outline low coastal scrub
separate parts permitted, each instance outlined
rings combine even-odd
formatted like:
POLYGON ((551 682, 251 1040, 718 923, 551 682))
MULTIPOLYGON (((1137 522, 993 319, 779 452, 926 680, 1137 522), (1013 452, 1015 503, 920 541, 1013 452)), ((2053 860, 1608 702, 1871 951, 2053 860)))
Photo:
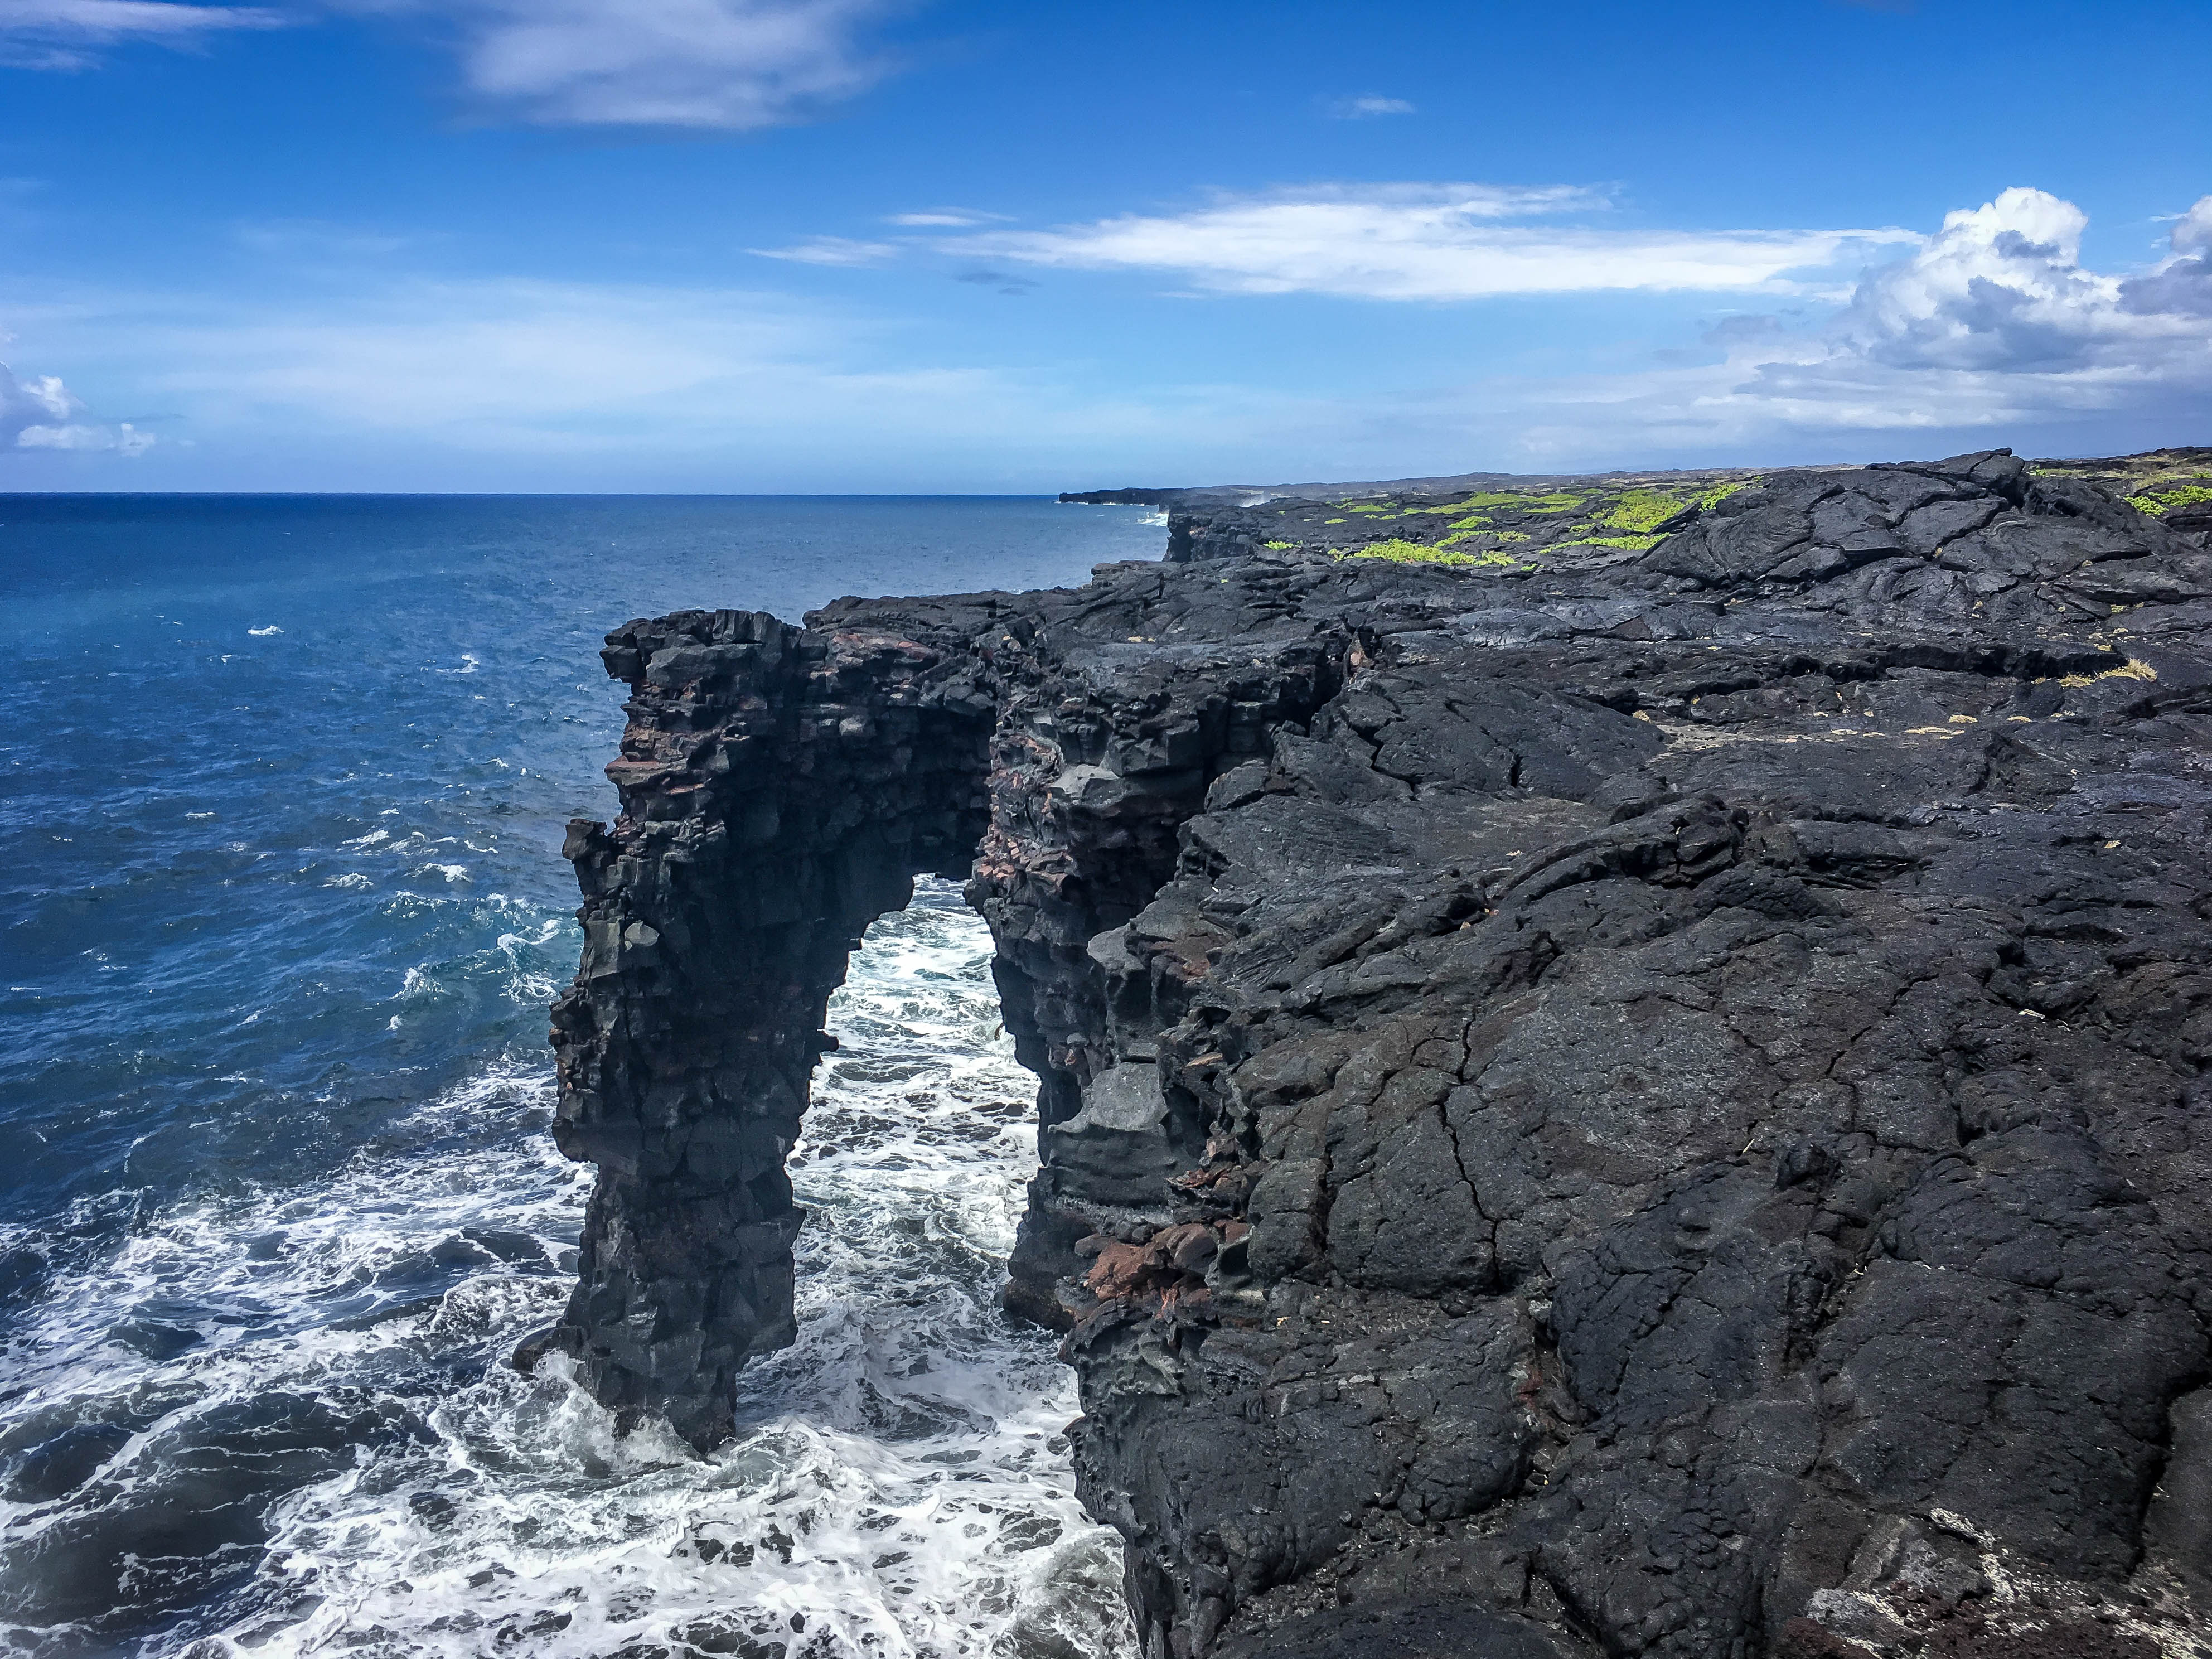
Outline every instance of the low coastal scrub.
MULTIPOLYGON (((1701 489, 1638 486, 1614 491, 1581 489, 1479 490, 1447 503, 1399 507, 1372 501, 1340 501, 1334 504, 1341 515, 1322 521, 1328 526, 1364 520, 1374 526, 1395 518, 1433 515, 1449 519, 1444 532, 1431 544, 1397 536, 1376 540, 1361 548, 1339 550, 1338 556, 1466 568, 1534 568, 1502 548, 1531 541, 1559 547, 1589 546, 1638 553, 1650 550, 1667 538, 1661 527, 1692 513, 1710 510, 1738 492, 1760 484, 1762 478, 1749 477, 1717 482, 1701 489), (1497 528, 1500 517, 1508 524, 1541 516, 1569 520, 1547 537, 1526 530, 1497 528)), ((1270 542, 1270 549, 1289 544, 1270 542)))
POLYGON ((1479 554, 1451 550, 1443 544, 1423 544, 1402 538, 1389 538, 1372 543, 1340 556, 1380 559, 1403 563, 1427 563, 1458 568, 1535 568, 1502 551, 1494 550, 1479 554))
POLYGON ((1688 504, 1671 493, 1656 489, 1632 490, 1618 498, 1598 521, 1605 526, 1638 535, 1648 534, 1665 521, 1680 514, 1688 504))
POLYGON ((1664 535, 1645 533, 1608 536, 1596 535, 1583 537, 1553 544, 1557 546, 1590 545, 1634 551, 1647 551, 1668 538, 1664 535))
POLYGON ((2191 482, 2168 488, 2154 487, 2128 497, 2129 504, 2147 515, 2157 516, 2177 507, 2212 502, 2212 477, 2200 482, 2191 482))

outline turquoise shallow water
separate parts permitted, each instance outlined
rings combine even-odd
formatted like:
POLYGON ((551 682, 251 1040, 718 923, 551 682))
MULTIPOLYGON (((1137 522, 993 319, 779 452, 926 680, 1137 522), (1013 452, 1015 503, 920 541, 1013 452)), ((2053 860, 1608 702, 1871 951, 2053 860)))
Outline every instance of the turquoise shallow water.
POLYGON ((834 1016, 846 1046, 825 1070, 795 1172, 808 1206, 801 1343, 749 1375, 741 1440, 709 1463, 650 1437, 622 1443, 561 1377, 515 1378, 496 1359, 560 1302, 584 1181, 550 1151, 544 1003, 574 964, 574 882, 556 853, 567 818, 614 810, 602 777, 622 717, 595 648, 615 622, 692 604, 799 612, 837 595, 1068 584, 1102 560, 1157 556, 1164 532, 1145 512, 978 498, 0 497, 0 586, 15 653, 0 726, 0 1645, 41 1654, 421 1653, 1114 1654, 1120 1642, 1110 1550, 1073 1507, 1055 1433, 1074 1407, 1048 1344, 1003 1325, 989 1302, 1034 1150, 1027 1081, 997 1036, 981 925, 941 886, 872 933, 834 1016))

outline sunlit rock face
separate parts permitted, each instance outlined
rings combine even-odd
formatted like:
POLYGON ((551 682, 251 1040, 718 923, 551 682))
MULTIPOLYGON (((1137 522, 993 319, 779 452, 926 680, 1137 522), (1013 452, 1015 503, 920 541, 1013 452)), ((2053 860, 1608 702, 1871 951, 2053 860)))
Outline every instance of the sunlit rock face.
POLYGON ((1169 563, 1108 566, 1079 591, 839 603, 793 628, 759 614, 687 611, 610 635, 608 667, 632 687, 617 824, 574 827, 587 944, 576 985, 555 1008, 562 1147, 600 1168, 578 1288, 556 1342, 603 1400, 716 1440, 749 1357, 790 1340, 793 1206, 782 1168, 851 943, 924 872, 958 875, 993 929, 1006 1024, 1039 1081, 1040 1164, 1006 1298, 1012 1314, 1063 1328, 1085 1407, 1073 1436, 1085 1502, 1127 1540, 1129 1592, 1150 1659, 1209 1655, 1459 1655, 2141 1654, 2212 1620, 2207 1339, 2212 1037, 2212 554, 2084 471, 2035 471, 2001 451, 1924 465, 1176 503, 1169 563))

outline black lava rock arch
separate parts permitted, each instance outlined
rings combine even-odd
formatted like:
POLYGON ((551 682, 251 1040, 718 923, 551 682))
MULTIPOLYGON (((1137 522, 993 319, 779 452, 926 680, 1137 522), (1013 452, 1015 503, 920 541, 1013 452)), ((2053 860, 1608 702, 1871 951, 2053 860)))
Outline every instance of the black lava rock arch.
POLYGON ((574 828, 587 945, 577 983, 556 1007, 562 1147, 600 1165, 579 1285, 557 1340, 604 1401, 715 1440, 746 1357, 789 1339, 793 1207, 781 1170, 848 949, 922 871, 962 876, 993 930, 1008 1024, 1040 1082, 1041 1163, 1007 1296, 1012 1310, 1065 1328, 1085 1410, 1073 1437, 1084 1500, 1122 1534, 1147 1659, 1212 1655, 2175 1655, 2212 1616, 2212 562, 2197 531, 1998 452, 1907 466, 1778 472, 1727 490, 1613 480, 1365 503, 1402 532, 1358 559, 1361 515, 1316 501, 1178 507, 1170 563, 1111 566, 1073 592, 838 603, 795 629, 759 614, 686 612, 611 635, 608 666, 632 686, 617 824, 574 828), (1455 568, 1431 507, 1506 548, 1455 568), (1572 517, 1643 513, 1667 489, 1684 501, 1649 534, 1572 517))

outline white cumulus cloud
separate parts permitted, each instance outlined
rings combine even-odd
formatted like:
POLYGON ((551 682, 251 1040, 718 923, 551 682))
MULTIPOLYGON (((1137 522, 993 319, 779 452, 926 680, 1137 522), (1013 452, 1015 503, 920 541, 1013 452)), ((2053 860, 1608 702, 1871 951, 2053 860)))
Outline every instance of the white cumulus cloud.
POLYGON ((2169 257, 2147 273, 2126 276, 2089 270, 2079 258, 2087 216, 2076 205, 2036 189, 2012 188, 1980 207, 1949 213, 1941 231, 1911 258, 1870 271, 1841 313, 1819 334, 1766 354, 1754 335, 1734 357, 1750 370, 1741 396, 1850 415, 1852 423, 1916 425, 2027 418, 2039 413, 2171 408, 2178 416, 2212 392, 2212 195, 2201 199, 2174 227, 2169 257))
POLYGON ((1921 240, 1899 229, 1682 231, 1602 228, 1510 222, 1603 207, 1603 198, 1577 187, 1510 188, 1478 185, 1318 185, 1256 197, 1225 197, 1204 208, 1176 215, 1130 215, 1046 231, 990 233, 945 245, 970 255, 1050 266, 1169 271, 1205 290, 1233 294, 1312 293, 1376 300, 1449 301, 1505 295, 1616 290, 1802 293, 1819 289, 1791 275, 1829 267, 1881 246, 1921 240))
POLYGON ((1545 381, 1496 380, 1429 394, 1422 419, 1466 422, 1470 446, 1531 465, 1644 464, 1659 457, 1845 459, 1992 441, 2063 453, 2202 441, 2212 394, 2212 195, 2199 200, 2173 227, 2168 257, 2137 275, 2101 272, 2080 263, 2086 215, 2071 202, 2024 187, 1947 216, 1941 229, 1911 256, 1869 270, 1838 308, 1808 328, 1759 314, 1734 317, 1709 337, 1722 361, 1638 374, 1572 376, 1545 381))
POLYGON ((20 380, 5 363, 0 363, 0 450, 105 450, 135 456, 151 446, 154 440, 126 422, 114 427, 86 419, 86 408, 56 376, 47 375, 20 380))

